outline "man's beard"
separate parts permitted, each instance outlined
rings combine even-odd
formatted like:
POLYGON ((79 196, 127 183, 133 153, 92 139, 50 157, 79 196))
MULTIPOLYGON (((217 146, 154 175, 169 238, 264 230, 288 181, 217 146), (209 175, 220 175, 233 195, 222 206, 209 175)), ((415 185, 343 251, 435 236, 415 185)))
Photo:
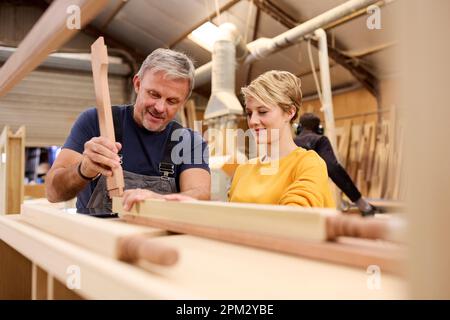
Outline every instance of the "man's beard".
POLYGON ((146 129, 150 131, 162 131, 165 127, 164 121, 167 117, 163 113, 159 113, 155 112, 155 109, 151 107, 145 107, 142 112, 141 114, 142 120, 142 126, 146 129), (162 122, 159 125, 151 122, 148 118, 149 116, 159 120, 162 122))

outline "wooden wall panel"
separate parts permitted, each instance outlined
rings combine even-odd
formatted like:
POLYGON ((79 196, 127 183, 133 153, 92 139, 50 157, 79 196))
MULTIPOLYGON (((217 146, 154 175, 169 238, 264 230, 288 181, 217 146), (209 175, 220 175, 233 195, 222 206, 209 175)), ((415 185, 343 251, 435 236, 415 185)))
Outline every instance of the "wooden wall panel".
POLYGON ((32 264, 29 260, 5 243, 4 241, 0 240, 0 300, 8 299, 19 300, 26 300, 31 299, 31 284, 32 264))

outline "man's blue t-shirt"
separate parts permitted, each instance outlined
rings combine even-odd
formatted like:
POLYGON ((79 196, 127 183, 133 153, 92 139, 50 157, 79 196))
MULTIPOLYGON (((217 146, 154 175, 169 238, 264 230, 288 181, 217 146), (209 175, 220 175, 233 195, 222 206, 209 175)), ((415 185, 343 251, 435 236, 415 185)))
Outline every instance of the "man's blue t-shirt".
MULTIPOLYGON (((170 122, 164 130, 160 132, 152 132, 138 126, 134 120, 131 105, 119 107, 120 118, 122 119, 122 148, 121 152, 123 156, 122 165, 123 170, 147 176, 160 176, 159 168, 159 164, 162 160, 166 141, 171 138, 169 134, 175 121, 170 122)), ((172 140, 180 141, 186 146, 185 142, 189 142, 190 150, 183 154, 183 149, 179 152, 180 156, 173 161, 175 165, 175 177, 177 189, 180 190, 179 183, 179 176, 184 170, 192 168, 202 168, 209 172, 208 159, 208 150, 206 142, 203 140, 200 134, 184 127, 180 134, 176 134, 181 138, 174 139, 172 134, 172 140)), ((68 137, 63 147, 77 152, 82 154, 84 150, 84 144, 92 138, 100 136, 98 117, 97 110, 93 107, 83 112, 78 118, 74 124, 68 137)), ((77 196, 77 208, 86 208, 88 202, 91 195, 95 188, 97 181, 91 181, 77 196)))

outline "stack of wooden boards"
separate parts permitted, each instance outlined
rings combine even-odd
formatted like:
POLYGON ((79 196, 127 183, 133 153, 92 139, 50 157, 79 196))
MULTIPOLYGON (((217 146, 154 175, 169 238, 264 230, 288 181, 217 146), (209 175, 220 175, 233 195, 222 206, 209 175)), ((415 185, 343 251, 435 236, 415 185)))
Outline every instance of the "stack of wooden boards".
POLYGON ((405 184, 402 180, 404 177, 402 167, 402 154, 404 135, 404 125, 395 114, 395 110, 393 110, 389 121, 385 119, 382 120, 378 127, 376 121, 370 121, 366 122, 364 119, 351 119, 345 120, 343 126, 337 127, 338 151, 339 159, 362 194, 370 198, 396 200, 403 200, 405 193, 405 184))

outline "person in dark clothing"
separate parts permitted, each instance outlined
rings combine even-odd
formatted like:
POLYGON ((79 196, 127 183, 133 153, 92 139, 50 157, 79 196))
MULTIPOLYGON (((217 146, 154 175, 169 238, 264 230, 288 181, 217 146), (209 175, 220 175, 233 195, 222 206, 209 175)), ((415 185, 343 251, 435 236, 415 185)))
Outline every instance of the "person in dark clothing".
POLYGON ((297 130, 297 135, 294 141, 297 145, 305 149, 316 151, 319 155, 326 163, 329 176, 332 180, 347 196, 352 202, 354 202, 364 216, 368 215, 372 215, 376 212, 376 208, 369 203, 364 198, 353 182, 348 174, 338 161, 334 153, 329 139, 323 135, 323 128, 320 123, 320 119, 312 113, 305 113, 300 118, 297 130))

